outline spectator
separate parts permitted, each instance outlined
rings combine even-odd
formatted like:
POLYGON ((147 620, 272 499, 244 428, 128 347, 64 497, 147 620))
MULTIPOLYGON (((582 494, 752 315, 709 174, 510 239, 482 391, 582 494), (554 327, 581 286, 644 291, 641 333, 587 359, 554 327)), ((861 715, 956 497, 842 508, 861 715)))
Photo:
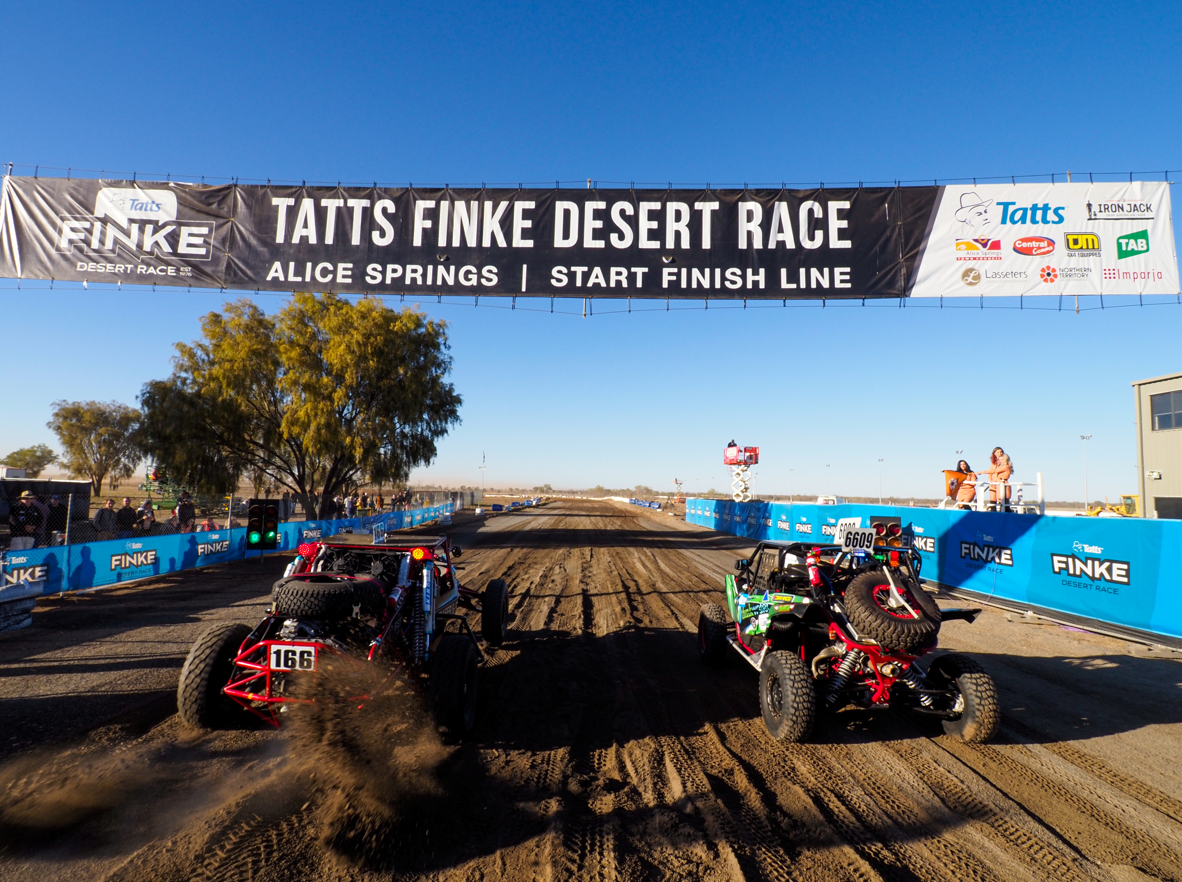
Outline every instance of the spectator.
POLYGON ((971 503, 975 500, 977 476, 966 461, 962 459, 957 464, 956 471, 966 476, 959 481, 958 485, 955 489, 956 508, 967 509, 971 507, 971 503))
POLYGON ((122 506, 115 513, 117 529, 117 533, 116 538, 123 539, 131 537, 137 522, 138 518, 136 510, 131 505, 131 501, 129 497, 124 497, 122 501, 122 506))
POLYGON ((279 505, 279 520, 286 521, 291 518, 293 512, 291 494, 285 490, 281 497, 279 505))
POLYGON ((373 505, 376 513, 379 513, 383 511, 384 504, 384 500, 381 494, 378 493, 373 496, 373 505))
POLYGON ((193 532, 193 528, 196 521, 196 508, 192 501, 189 493, 186 491, 181 494, 180 501, 176 510, 176 514, 180 533, 188 533, 193 532))
POLYGON ((344 501, 344 510, 346 518, 352 518, 356 516, 357 503, 355 495, 348 495, 344 501))
POLYGON ((26 490, 20 494, 19 503, 11 509, 9 520, 11 536, 10 545, 10 550, 25 550, 34 548, 37 541, 37 535, 43 526, 44 520, 39 509, 33 505, 33 494, 26 490))
POLYGON ((104 507, 97 512, 93 521, 98 540, 108 540, 114 538, 117 528, 116 513, 114 507, 115 503, 114 499, 108 499, 104 507))
POLYGON ((63 544, 66 532, 69 512, 67 507, 62 504, 58 495, 51 495, 49 502, 45 528, 49 535, 49 544, 54 545, 63 544))
POLYGON ((141 506, 138 513, 137 529, 144 534, 150 534, 156 525, 153 502, 148 497, 141 506))
POLYGON ((197 532, 218 531, 220 528, 217 523, 210 514, 197 528, 197 532))
MULTIPOLYGON (((991 454, 991 465, 987 473, 990 481, 990 502, 996 505, 999 497, 999 489, 997 485, 1007 482, 1012 475, 1014 470, 1011 460, 1001 447, 995 447, 991 454)), ((1005 501, 1004 510, 1009 511, 1009 503, 1011 496, 1011 488, 1007 484, 1004 489, 1004 495, 1005 501)))

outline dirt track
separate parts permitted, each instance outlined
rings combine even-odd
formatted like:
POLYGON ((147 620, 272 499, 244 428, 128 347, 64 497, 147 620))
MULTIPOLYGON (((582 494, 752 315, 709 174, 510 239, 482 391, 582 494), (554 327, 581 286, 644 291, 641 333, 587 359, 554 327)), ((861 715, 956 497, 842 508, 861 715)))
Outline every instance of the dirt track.
POLYGON ((1182 664, 1101 636, 1015 622, 990 610, 974 625, 949 623, 941 645, 973 653, 990 668, 1001 688, 1005 719, 999 744, 966 746, 887 714, 844 711, 803 746, 771 743, 757 714, 754 672, 740 661, 717 673, 699 665, 693 633, 699 605, 718 597, 723 575, 747 543, 619 504, 566 501, 449 531, 466 548, 464 581, 477 586, 502 573, 512 586, 511 638, 482 673, 478 730, 464 747, 442 747, 416 723, 412 708, 395 708, 388 733, 416 757, 416 768, 396 767, 372 743, 249 730, 197 736, 182 730, 169 697, 189 642, 209 619, 256 619, 282 562, 241 564, 159 580, 154 586, 46 603, 33 628, 0 643, 0 754, 0 876, 10 879, 215 880, 474 879, 1002 879, 1182 879, 1182 664))

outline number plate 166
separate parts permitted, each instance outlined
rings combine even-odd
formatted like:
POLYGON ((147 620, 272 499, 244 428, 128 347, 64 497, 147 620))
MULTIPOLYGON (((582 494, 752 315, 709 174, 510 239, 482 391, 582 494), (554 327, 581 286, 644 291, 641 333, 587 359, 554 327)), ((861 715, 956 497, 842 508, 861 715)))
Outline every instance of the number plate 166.
POLYGON ((303 671, 315 671, 317 651, 314 645, 277 644, 270 645, 270 670, 303 671))

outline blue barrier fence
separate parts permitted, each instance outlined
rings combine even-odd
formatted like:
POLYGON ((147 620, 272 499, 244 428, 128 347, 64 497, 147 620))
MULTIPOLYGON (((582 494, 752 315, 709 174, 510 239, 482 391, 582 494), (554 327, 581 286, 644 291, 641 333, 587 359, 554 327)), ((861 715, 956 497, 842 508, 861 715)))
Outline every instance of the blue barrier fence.
POLYGON ((911 525, 923 560, 923 578, 1000 599, 1177 638, 1182 634, 1182 520, 1063 517, 851 504, 828 506, 689 499, 686 521, 755 540, 832 542, 838 519, 858 516, 867 527, 875 516, 897 516, 904 526, 911 525))
MULTIPOLYGON (((96 588, 172 572, 242 559, 245 554, 245 528, 228 530, 131 538, 8 552, 5 557, 0 585, 24 582, 39 585, 41 594, 96 588)), ((367 530, 378 524, 389 530, 405 529, 434 520, 453 511, 452 502, 442 505, 400 512, 386 512, 361 518, 318 521, 287 522, 279 524, 278 547, 281 551, 294 551, 301 542, 334 534, 346 529, 367 530)))
POLYGON ((631 498, 628 503, 643 507, 659 510, 661 509, 661 503, 654 501, 652 502, 631 498))

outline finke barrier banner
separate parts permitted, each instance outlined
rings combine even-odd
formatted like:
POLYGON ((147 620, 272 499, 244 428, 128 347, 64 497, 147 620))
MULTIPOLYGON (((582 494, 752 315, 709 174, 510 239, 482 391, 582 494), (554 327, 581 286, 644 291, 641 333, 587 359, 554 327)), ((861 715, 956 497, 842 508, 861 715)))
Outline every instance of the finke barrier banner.
POLYGON ((1182 521, 1135 519, 1096 519, 849 504, 836 506, 773 504, 691 499, 687 503, 687 522, 754 539, 832 543, 840 518, 860 517, 865 527, 876 517, 895 517, 914 528, 916 547, 923 559, 922 578, 998 598, 1166 636, 1182 639, 1182 563, 1176 551, 1182 544, 1182 521))
MULTIPOLYGON (((98 588, 182 570, 239 560, 244 558, 246 529, 239 529, 131 538, 8 552, 2 556, 0 587, 25 583, 37 586, 41 594, 98 588)), ((377 523, 391 531, 420 525, 452 512, 452 503, 438 506, 397 512, 387 512, 362 518, 321 521, 287 522, 280 524, 278 544, 280 551, 294 552, 300 543, 315 540, 347 530, 369 530, 377 523)))

